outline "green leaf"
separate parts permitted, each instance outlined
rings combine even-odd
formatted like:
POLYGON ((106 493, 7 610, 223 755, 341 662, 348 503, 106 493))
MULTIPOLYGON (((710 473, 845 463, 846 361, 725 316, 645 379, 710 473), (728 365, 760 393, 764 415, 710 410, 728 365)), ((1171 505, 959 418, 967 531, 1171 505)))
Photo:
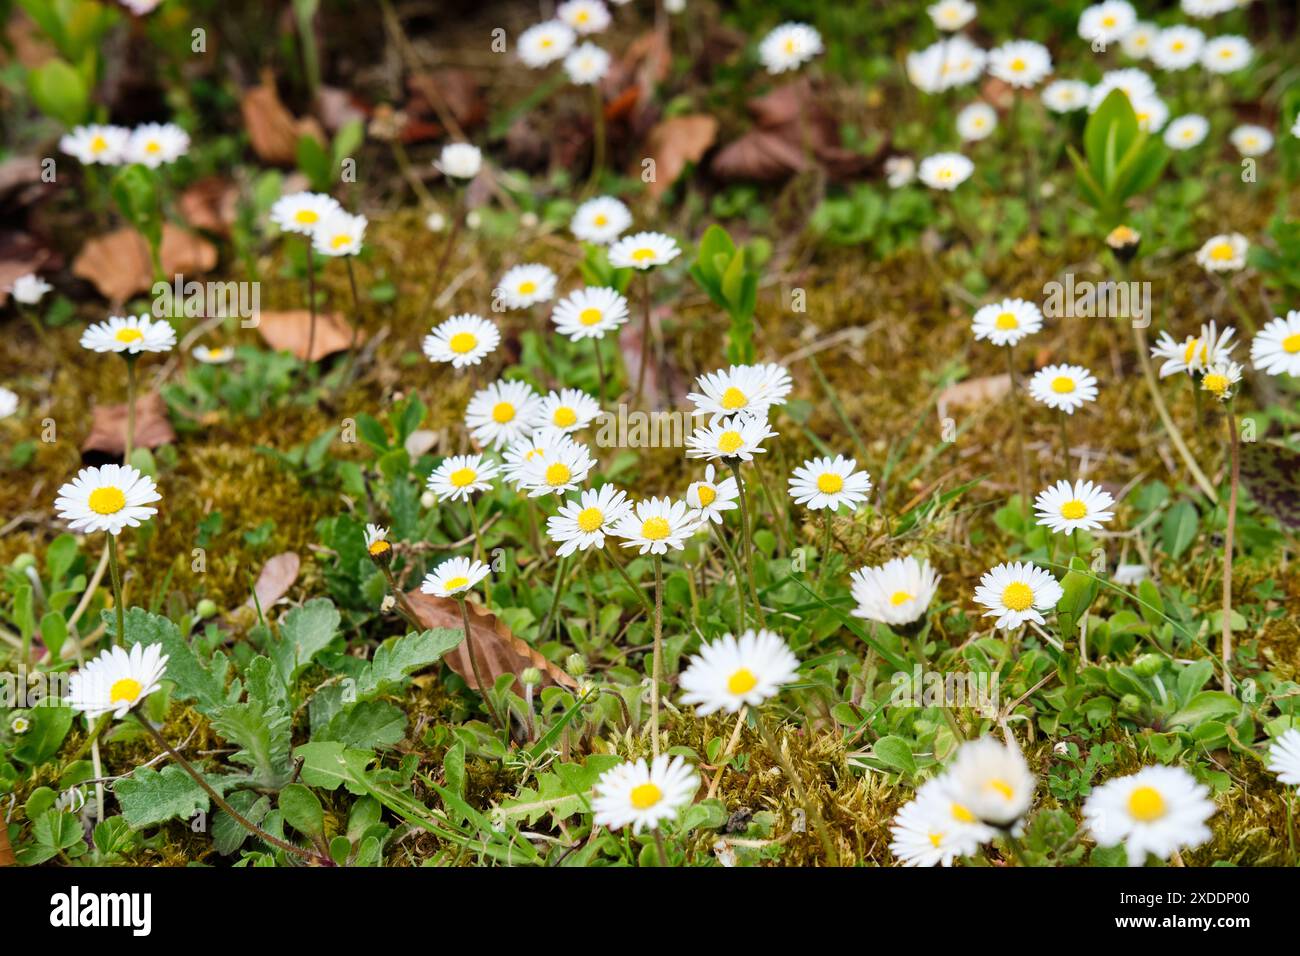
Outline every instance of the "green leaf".
POLYGON ((402 709, 387 701, 370 700, 357 703, 334 717, 324 731, 312 739, 341 742, 348 747, 363 749, 373 749, 393 746, 402 740, 406 733, 407 719, 402 709))
POLYGON ((241 747, 230 759, 251 769, 254 782, 260 787, 274 789, 289 779, 292 770, 289 755, 291 744, 291 719, 288 711, 275 709, 255 700, 247 702, 227 705, 214 715, 211 726, 222 738, 241 747))
POLYGON ((22 736, 12 752, 15 759, 29 766, 38 765, 48 760, 58 752, 72 725, 74 711, 66 707, 41 705, 30 709, 27 713, 30 723, 28 731, 22 736))
POLYGON ((1192 698, 1187 705, 1171 716, 1167 722, 1172 726, 1183 725, 1191 728, 1208 719, 1224 716, 1234 717, 1240 713, 1242 705, 1234 696, 1222 691, 1203 691, 1192 698))
POLYGON ((877 760, 891 769, 911 775, 915 774, 916 767, 911 748, 904 740, 896 736, 890 735, 878 739, 873 749, 874 756, 877 760))
POLYGON ((369 791, 366 769, 375 756, 373 752, 348 748, 343 743, 332 741, 321 741, 301 745, 294 750, 295 757, 302 760, 301 779, 309 786, 332 791, 343 785, 353 794, 365 796, 369 791))
POLYGON ((279 794, 278 805, 285 822, 304 835, 311 837, 324 836, 324 812, 320 801, 312 791, 305 786, 294 783, 285 787, 279 794))
POLYGON ((27 75, 28 89, 33 101, 41 112, 70 127, 84 123, 89 116, 89 87, 80 73, 65 60, 53 58, 30 70, 27 75))
MULTIPOLYGON (((119 168, 110 181, 110 192, 125 219, 142 234, 155 251, 161 244, 162 221, 157 179, 153 173, 141 165, 133 164, 119 168)), ((156 281, 163 277, 154 275, 156 281)))
POLYGON ((371 699, 401 685, 407 676, 436 662, 446 653, 458 646, 465 637, 462 629, 438 628, 391 639, 380 645, 369 664, 356 680, 356 700, 361 701, 371 699))
POLYGON ((302 606, 292 610, 280 621, 279 638, 270 649, 285 686, 292 688, 300 674, 312 661, 336 636, 341 619, 339 612, 328 598, 314 598, 302 606))
MULTIPOLYGON (((118 781, 112 789, 122 809, 122 815, 133 829, 137 830, 158 824, 174 818, 188 819, 198 812, 208 812, 210 805, 208 794, 179 766, 170 763, 159 772, 147 767, 137 768, 131 775, 118 781)), ((217 793, 224 793, 231 781, 219 776, 205 775, 205 780, 217 793)))
POLYGON ((1162 520, 1162 547, 1171 558, 1178 559, 1187 549, 1196 537, 1199 521, 1198 511, 1191 502, 1185 500, 1177 503, 1166 512, 1162 520))
POLYGON ((33 832, 37 842, 56 851, 66 850, 83 841, 83 831, 80 823, 76 816, 69 812, 52 810, 42 815, 36 822, 33 832))
POLYGON ((497 815, 509 819, 521 818, 529 825, 534 825, 545 816, 557 823, 580 812, 590 812, 589 793, 601 774, 623 761, 618 755, 590 755, 583 764, 556 764, 552 770, 537 774, 537 788, 521 787, 515 798, 503 800, 497 815))

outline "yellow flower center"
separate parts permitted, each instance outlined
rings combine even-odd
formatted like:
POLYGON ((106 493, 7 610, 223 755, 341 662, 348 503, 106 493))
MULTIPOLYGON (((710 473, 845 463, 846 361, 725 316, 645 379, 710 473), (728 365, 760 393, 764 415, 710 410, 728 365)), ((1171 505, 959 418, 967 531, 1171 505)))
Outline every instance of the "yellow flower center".
MULTIPOLYGON (((1233 246, 1230 243, 1224 242, 1215 245, 1210 253, 1210 258, 1219 261, 1227 261, 1233 259, 1235 255, 1233 246)), ((1249 145, 1252 141, 1248 138, 1245 142, 1249 145)))
POLYGON ((1143 786, 1135 789, 1130 795, 1128 802, 1128 809, 1131 816, 1140 822, 1152 822, 1162 817, 1166 812, 1166 804, 1160 793, 1151 786, 1143 786))
POLYGON ((585 326, 592 326, 599 323, 603 317, 602 313, 599 309, 593 308, 586 308, 580 312, 578 318, 580 323, 585 326))
POLYGON ((115 340, 120 343, 129 344, 143 339, 145 335, 137 328, 131 327, 127 327, 118 330, 115 335, 115 340))
POLYGON ((493 407, 492 416, 495 421, 500 424, 504 424, 511 421, 515 418, 516 412, 515 407, 510 402, 500 402, 493 407))
POLYGON ((526 280, 518 285, 518 293, 525 296, 533 294, 537 291, 537 284, 530 280, 526 280))
POLYGON ((1225 47, 1218 52, 1221 59, 1227 60, 1232 58, 1234 54, 1233 49, 1225 47))
POLYGON ((1010 67, 1013 72, 1023 72, 1026 68, 1027 65, 1024 59, 1018 57, 1011 62, 1010 67))
POLYGON ((837 474, 827 472, 818 477, 816 484, 820 492, 827 494, 835 494, 839 492, 843 489, 844 482, 842 477, 837 474))
POLYGON ((647 247, 642 247, 632 252, 631 257, 635 262, 648 262, 652 261, 657 257, 654 249, 647 247))
POLYGON ((1072 378, 1065 376, 1059 376, 1052 380, 1051 387, 1054 392, 1061 394, 1067 394, 1075 391, 1075 383, 1072 378))
POLYGON ((730 693, 737 696, 744 695, 753 689, 758 683, 757 677, 748 669, 742 667, 736 671, 728 678, 727 687, 730 693))
POLYGON ((548 466, 545 472, 545 478, 548 484, 552 486, 560 486, 569 482, 572 476, 571 470, 565 464, 557 462, 548 466))
POLYGON ((301 209, 295 215, 296 222, 307 225, 316 223, 319 218, 318 213, 311 209, 301 209))
POLYGON ((948 181, 953 177, 954 173, 951 167, 943 167, 938 174, 938 178, 942 181, 948 181))
POLYGON ((950 812, 953 818, 964 823, 972 823, 976 822, 976 817, 970 810, 963 805, 955 802, 951 804, 950 812))
POLYGON ((553 38, 545 37, 540 40, 540 47, 545 50, 546 49, 550 49, 554 44, 553 38))
POLYGON ((128 702, 134 704, 139 697, 143 689, 142 685, 133 678, 128 677, 117 680, 110 688, 110 703, 128 702))
POLYGON ((944 834, 940 832, 931 832, 927 834, 929 839, 934 848, 939 848, 943 839, 944 834))
POLYGON ((459 332, 452 336, 449 341, 449 347, 453 352, 463 355, 468 353, 475 349, 477 345, 477 337, 469 332, 459 332))
POLYGON ((721 451, 726 454, 734 453, 738 449, 745 443, 740 433, 734 430, 729 430, 722 433, 718 441, 718 446, 721 451))
MULTIPOLYGON (((1183 360, 1186 365, 1191 363, 1200 344, 1200 340, 1196 338, 1192 338, 1188 340, 1186 347, 1183 360)), ((1208 358, 1208 349, 1201 348, 1202 356, 1208 358)))
POLYGON ((608 224, 608 217, 603 214, 596 214, 593 218, 594 225, 603 227, 608 224))
POLYGON ((469 584, 468 578, 463 576, 458 576, 445 581, 444 590, 453 591, 466 586, 469 584))
POLYGON ((1015 315, 1010 312, 1004 312, 997 316, 995 323, 996 328, 1000 330, 1010 330, 1019 328, 1019 323, 1015 315))
POLYGON ((736 410, 745 407, 748 403, 747 396, 739 389, 735 387, 728 387, 723 394, 721 403, 723 408, 730 410, 736 410))
POLYGON ((336 234, 330 242, 331 248, 338 250, 349 244, 351 240, 351 236, 347 234, 336 234))
POLYGON ((452 485, 458 488, 466 487, 475 482, 477 475, 475 470, 467 467, 455 471, 449 476, 449 480, 452 485))
POLYGON ((223 347, 218 347, 209 350, 208 355, 210 360, 214 360, 214 361, 222 359, 226 354, 226 349, 223 347))
POLYGON ((1205 375, 1202 381, 1202 388, 1215 394, 1221 396, 1226 392, 1229 386, 1229 380, 1226 376, 1216 373, 1210 373, 1205 375))
POLYGON ((993 779, 988 782, 987 786, 994 790, 1004 798, 1004 800, 1010 801, 1013 797, 1014 793, 1012 787, 1007 783, 1000 779, 993 779))
POLYGON ((716 500, 717 494, 716 490, 712 485, 702 483, 697 486, 697 494, 701 507, 707 507, 716 500))
POLYGON ((1108 28, 1113 28, 1116 24, 1116 18, 1112 15, 1107 15, 1102 18, 1102 25, 1108 28))
POLYGON ((126 501, 123 491, 115 487, 105 486, 92 491, 88 499, 88 504, 91 510, 100 515, 107 515, 117 513, 125 507, 126 501))
POLYGON ((642 535, 645 539, 655 541, 664 539, 668 537, 670 533, 670 526, 667 520, 662 517, 656 516, 650 518, 643 522, 642 531, 642 535))
POLYGON ((90 144, 90 149, 92 153, 100 153, 108 149, 108 144, 105 138, 101 135, 96 135, 92 140, 90 144))
POLYGON ((632 789, 629 798, 633 808, 640 810, 646 810, 656 805, 664 797, 661 789, 653 783, 646 782, 632 789))
POLYGON ((590 17, 589 11, 585 10, 579 10, 575 15, 576 22, 580 24, 584 24, 588 22, 590 17))
POLYGON ((1086 505, 1078 499, 1074 499, 1067 502, 1062 505, 1060 510, 1061 516, 1069 520, 1077 520, 1084 517, 1087 513, 1086 505))
POLYGON ((900 590, 893 593, 890 598, 890 604, 896 607, 913 600, 914 594, 900 590))
POLYGON ((146 144, 145 151, 150 154, 157 154, 161 152, 161 145, 156 141, 151 141, 146 144))
POLYGON ((1013 582, 1006 587, 1002 595, 1002 601, 1005 607, 1014 611, 1023 611, 1029 608, 1033 602, 1033 591, 1029 586, 1021 582, 1013 582))
POLYGON ((368 549, 369 554, 373 556, 377 556, 385 553, 391 549, 391 545, 386 540, 378 539, 371 544, 368 549))
POLYGON ((586 533, 590 533, 597 530, 602 526, 604 519, 602 511, 595 507, 588 507, 580 512, 576 520, 577 525, 580 530, 586 533))
POLYGON ((1173 43, 1171 48, 1173 52, 1182 52, 1185 48, 1185 44, 1182 40, 1177 40, 1173 42, 1173 43))
POLYGON ((1300 332, 1289 336, 1282 341, 1281 345, 1283 350, 1290 354, 1294 354, 1300 352, 1300 332))
POLYGON ((563 406, 556 409, 553 416, 553 422, 557 427, 566 428, 575 424, 577 420, 577 414, 572 408, 563 406))

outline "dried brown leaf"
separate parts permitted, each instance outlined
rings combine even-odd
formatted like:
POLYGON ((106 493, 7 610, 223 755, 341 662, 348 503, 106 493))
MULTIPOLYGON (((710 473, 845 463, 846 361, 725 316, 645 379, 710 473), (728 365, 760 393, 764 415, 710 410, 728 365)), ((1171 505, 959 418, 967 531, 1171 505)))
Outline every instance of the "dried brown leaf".
MULTIPOLYGON (((279 554, 269 559, 264 565, 254 586, 254 591, 258 605, 264 610, 282 598, 297 579, 301 564, 299 554, 291 551, 279 554)), ((254 601, 251 596, 247 603, 251 607, 254 601)))
POLYGON ((237 216, 239 193, 238 188, 234 182, 222 176, 209 176, 194 183, 185 190, 178 199, 178 207, 181 214, 192 227, 228 237, 237 216))
MULTIPOLYGON (((101 294, 112 303, 121 303, 136 294, 150 291, 154 280, 147 240, 136 230, 125 227, 87 241, 73 262, 73 274, 92 282, 101 294)), ((217 264, 218 256, 216 246, 194 233, 168 223, 163 228, 161 255, 163 271, 167 276, 201 274, 211 271, 217 264)))
POLYGON ((241 114, 253 149, 260 160, 273 165, 290 166, 295 165, 297 141, 303 135, 311 135, 324 143, 324 137, 316 120, 309 118, 295 118, 279 98, 272 75, 268 71, 263 74, 261 84, 245 91, 240 103, 241 114))
POLYGON ((650 131, 645 144, 646 155, 655 161, 655 178, 647 185, 647 193, 654 198, 661 196, 684 171, 688 163, 698 163, 715 141, 719 124, 715 118, 704 113, 671 117, 660 122, 650 131))
MULTIPOLYGON (((301 360, 317 361, 329 355, 349 349, 353 340, 353 330, 347 320, 337 313, 318 313, 311 358, 307 357, 308 342, 311 337, 309 309, 300 310, 261 312, 257 329, 263 340, 275 350, 288 350, 301 360)), ((358 344, 366 337, 358 331, 355 338, 358 344)))
MULTIPOLYGON (((92 428, 81 448, 82 454, 95 453, 111 456, 122 456, 125 451, 127 419, 127 405, 123 403, 114 405, 93 405, 92 410, 92 428)), ((138 397, 136 403, 134 447, 152 449, 176 441, 176 435, 168 418, 166 406, 160 394, 151 392, 138 397)))
POLYGON ((1010 392, 1010 377, 1006 373, 975 378, 955 383, 945 388, 938 398, 937 405, 941 416, 949 409, 959 409, 979 406, 1000 400, 1010 392))

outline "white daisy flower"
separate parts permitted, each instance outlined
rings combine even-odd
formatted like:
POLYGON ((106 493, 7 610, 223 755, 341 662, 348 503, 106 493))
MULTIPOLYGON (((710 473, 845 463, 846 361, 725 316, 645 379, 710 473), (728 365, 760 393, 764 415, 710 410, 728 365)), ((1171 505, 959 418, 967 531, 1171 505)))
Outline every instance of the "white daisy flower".
POLYGON ((998 125, 997 113, 988 103, 976 102, 968 105, 959 112, 956 121, 956 130, 963 141, 980 141, 992 134, 998 125))
POLYGON ((599 550, 604 548, 606 535, 613 534, 613 528, 632 509, 625 493, 607 484, 598 489, 585 489, 577 500, 568 500, 560 506, 556 515, 547 518, 547 535, 559 545, 557 555, 564 558, 578 550, 585 551, 593 547, 599 550))
POLYGON ((613 831, 630 825, 635 834, 647 829, 656 830, 662 822, 676 818, 680 811, 690 804, 699 786, 699 778, 692 766, 681 757, 663 754, 655 757, 648 766, 644 759, 618 765, 604 772, 593 787, 593 826, 604 826, 613 831))
POLYGON ((82 713, 92 722, 109 713, 115 719, 122 719, 136 705, 158 690, 165 673, 169 656, 162 654, 162 644, 135 644, 129 651, 118 645, 104 651, 69 678, 67 704, 73 709, 82 713))
POLYGON ((1084 819, 1098 845, 1104 848, 1124 844, 1130 866, 1143 866, 1149 853, 1164 860, 1183 847, 1195 847, 1209 840, 1212 834, 1206 823, 1216 810, 1208 789, 1181 767, 1149 766, 1131 775, 1110 780, 1094 788, 1082 807, 1084 819))
POLYGON ((1238 271, 1245 267, 1249 243, 1246 237, 1239 233, 1216 235, 1207 240, 1196 254, 1196 262, 1209 272, 1238 271))
POLYGON ((745 461, 752 461, 754 455, 766 451, 761 446, 762 442, 778 435, 770 427, 765 418, 746 415, 740 415, 699 427, 687 439, 687 458, 727 459, 736 458, 745 461))
POLYGON ((795 469, 788 482, 790 495, 795 502, 812 510, 824 510, 838 511, 841 505, 848 505, 850 510, 855 510, 867 497, 873 485, 868 473, 855 471, 856 461, 837 454, 834 459, 825 457, 811 459, 795 469))
POLYGON ((563 68, 570 81, 577 85, 592 85, 600 81, 607 73, 611 62, 610 53, 593 43, 587 42, 579 46, 567 55, 563 63, 563 68))
POLYGON ((318 224, 330 215, 343 210, 338 202, 328 195, 310 192, 299 192, 283 196, 274 203, 270 211, 270 220, 283 231, 309 236, 313 235, 318 224))
POLYGON ((1042 91, 1041 98, 1044 105, 1052 112, 1061 113, 1073 112, 1085 108, 1089 100, 1090 88, 1088 84, 1078 80, 1058 79, 1048 84, 1042 91))
POLYGON ((783 404, 792 386, 788 371, 778 364, 756 366, 734 365, 727 369, 701 375, 696 379, 696 387, 699 391, 688 394, 687 398, 695 405, 697 414, 711 416, 711 421, 716 422, 723 418, 742 414, 757 417, 765 417, 772 405, 783 404))
POLYGON ((538 264, 526 264, 513 267, 504 274, 499 282, 496 290, 502 303, 509 309, 523 309, 537 303, 547 301, 554 297, 557 279, 553 271, 544 265, 538 264))
POLYGON ((890 829, 893 836, 889 849, 904 866, 950 866, 956 858, 973 855, 981 845, 995 838, 997 831, 977 819, 970 809, 955 800, 947 791, 944 780, 940 778, 928 782, 917 791, 915 798, 899 810, 890 829))
POLYGON ((1236 385, 1240 382, 1242 374, 1242 366, 1235 362, 1224 358, 1208 366, 1201 379, 1200 386, 1201 390, 1209 392, 1220 402, 1224 402, 1233 397, 1236 385))
POLYGON ((1300 785, 1300 730, 1291 727, 1275 740, 1270 746, 1268 768, 1278 775, 1279 782, 1285 785, 1300 785))
POLYGON ((715 467, 710 463, 706 468, 703 480, 692 482, 688 487, 685 497, 687 505, 695 512, 701 523, 710 522, 721 525, 724 519, 723 512, 738 508, 739 489, 735 477, 727 477, 719 482, 715 478, 715 467))
POLYGON ((8 388, 0 387, 0 419, 4 419, 13 415, 17 410, 19 403, 19 396, 8 388))
POLYGON ((169 352, 176 344, 175 330, 166 320, 155 320, 148 315, 142 314, 137 316, 111 316, 107 321, 89 326, 82 334, 80 344, 83 348, 100 353, 115 352, 136 355, 142 352, 169 352))
POLYGON ((223 346, 209 347, 202 344, 194 348, 191 353, 195 359, 201 363, 210 365, 227 364, 235 358, 234 348, 223 346))
POLYGON ((1189 16, 1197 18, 1210 18, 1233 9, 1236 5, 1236 0, 1181 0, 1181 10, 1189 16))
POLYGON ((317 225, 312 235, 314 249, 319 253, 328 257, 338 257, 356 255, 361 251, 368 222, 364 215, 352 215, 340 209, 324 217, 317 225))
POLYGON ((1087 402, 1095 401, 1098 393, 1097 381, 1090 371, 1082 366, 1061 364, 1046 366, 1034 374, 1028 385, 1029 392, 1036 401, 1049 407, 1071 414, 1087 402))
POLYGON ((1149 577, 1149 569, 1146 565, 1129 563, 1117 565, 1112 580, 1116 585, 1127 586, 1136 586, 1149 577))
POLYGON ((1242 156, 1249 157, 1254 157, 1266 154, 1272 147, 1274 143, 1273 134, 1267 129, 1261 126, 1250 124, 1244 124, 1234 129, 1230 134, 1230 141, 1242 156))
POLYGON ((947 32, 954 32, 961 29, 974 19, 977 11, 975 5, 967 0, 940 0, 927 8, 927 12, 937 29, 947 32))
POLYGON ((1037 85, 1051 72, 1052 64, 1050 53, 1046 47, 1034 41, 1016 40, 1005 43, 989 52, 988 69, 990 74, 1016 88, 1028 88, 1037 85))
POLYGON ((488 565, 480 561, 461 557, 453 557, 437 565, 424 579, 420 589, 424 593, 444 598, 456 596, 470 590, 489 575, 490 569, 488 565))
POLYGON ((33 273, 28 273, 17 278, 7 290, 16 302, 27 305, 36 305, 54 287, 33 273))
POLYGON ((667 553, 668 549, 680 550, 684 548, 686 540, 694 534, 698 527, 699 520, 683 501, 675 501, 664 497, 646 499, 636 503, 631 510, 620 518, 610 531, 614 536, 624 539, 623 546, 640 548, 639 553, 661 555, 667 553))
POLYGON ((1154 82, 1148 74, 1138 68, 1126 68, 1104 72, 1100 82, 1091 88, 1088 111, 1094 112, 1114 89, 1120 89, 1132 103, 1155 97, 1157 93, 1154 82))
POLYGON ((467 405, 465 422, 473 437, 484 446, 504 447, 512 441, 529 433, 535 425, 541 400, 526 382, 500 380, 478 391, 467 405))
POLYGON ((569 229, 578 240, 604 245, 614 241, 632 224, 632 216, 627 206, 616 197, 602 196, 587 201, 578 206, 570 222, 569 229))
POLYGON ((528 492, 529 497, 538 497, 549 494, 561 495, 569 491, 576 490, 587 478, 595 464, 587 445, 569 439, 558 442, 549 449, 544 456, 535 456, 526 463, 519 473, 519 487, 528 492))
POLYGON ((1158 68, 1168 71, 1181 71, 1189 68, 1198 62, 1205 44, 1205 35, 1196 28, 1180 24, 1161 30, 1151 49, 1150 58, 1158 68))
POLYGON ((887 184, 892 189, 897 189, 909 185, 915 180, 917 167, 915 161, 909 156, 891 156, 886 159, 884 166, 887 184))
POLYGON ((84 164, 117 165, 124 161, 131 132, 123 127, 104 125, 86 125, 76 127, 60 138, 59 146, 61 151, 74 157, 84 164))
POLYGON ((681 251, 677 243, 672 237, 656 232, 642 232, 617 240, 609 249, 609 263, 616 268, 633 268, 645 270, 668 263, 677 257, 681 251))
POLYGON ((927 559, 919 561, 913 556, 890 559, 884 565, 861 568, 851 574, 851 593, 858 606, 850 613, 858 617, 892 626, 904 626, 920 620, 927 610, 936 592, 939 578, 927 559))
POLYGON ((1209 121, 1199 114, 1188 114, 1172 120, 1165 129, 1163 135, 1164 144, 1173 150, 1180 151, 1192 148, 1204 141, 1209 130, 1209 121))
POLYGON ((452 142, 444 145, 437 160, 432 163, 447 179, 471 180, 477 176, 482 166, 482 154, 480 148, 465 142, 452 142))
POLYGON ((1122 38, 1137 24, 1137 15, 1133 6, 1124 0, 1108 0, 1088 7, 1081 13, 1078 25, 1078 33, 1081 38, 1104 48, 1122 38))
POLYGON ((1230 341, 1235 333, 1234 327, 1227 327, 1220 336, 1215 322, 1202 325, 1199 336, 1189 336, 1180 342, 1172 338, 1168 332, 1162 331, 1155 346, 1151 350, 1152 358, 1164 359, 1159 372, 1160 379, 1183 371, 1189 374, 1202 372, 1212 364, 1228 358, 1230 353, 1237 345, 1230 341))
POLYGON ((1061 480, 1038 494, 1034 504, 1037 524, 1048 527, 1054 533, 1070 534, 1077 530, 1096 530, 1112 519, 1114 513, 1108 510, 1114 503, 1113 497, 1092 481, 1076 481, 1072 486, 1069 481, 1061 480))
POLYGON ((1137 23, 1120 38, 1121 48, 1126 55, 1134 59, 1145 59, 1149 57, 1152 48, 1160 31, 1159 26, 1151 22, 1143 21, 1137 23))
POLYGON ((973 82, 981 75, 987 62, 987 52, 972 43, 962 34, 955 34, 919 51, 910 52, 906 58, 906 68, 909 80, 919 89, 927 93, 937 93, 973 82))
POLYGON ((567 388, 562 390, 550 392, 541 402, 537 420, 542 427, 554 428, 564 433, 573 433, 583 429, 601 413, 599 401, 580 389, 567 388))
POLYGON ((1251 359, 1255 368, 1270 375, 1286 374, 1295 377, 1300 377, 1300 311, 1291 310, 1285 318, 1275 317, 1254 336, 1251 343, 1251 359))
POLYGON ((720 710, 733 714, 744 706, 757 707, 780 692, 781 687, 798 679, 799 662, 781 637, 771 630, 750 630, 742 633, 739 639, 729 633, 711 643, 703 645, 680 676, 681 704, 695 704, 697 715, 704 716, 720 710))
POLYGON ((972 330, 977 341, 986 339, 996 346, 1014 346, 1025 337, 1039 331, 1042 326, 1042 313, 1037 305, 1022 299, 1007 298, 999 302, 990 303, 977 310, 972 320, 972 330))
POLYGON ((571 27, 559 20, 551 20, 534 25, 523 32, 517 39, 517 48, 520 59, 527 66, 534 69, 544 67, 564 58, 573 47, 576 41, 576 34, 571 27))
POLYGON ((30 729, 30 721, 25 717, 19 714, 15 714, 10 721, 10 731, 16 735, 22 735, 27 733, 30 729))
POLYGON ((373 524, 367 523, 364 532, 364 541, 367 552, 372 559, 379 560, 391 555, 392 545, 387 539, 389 533, 387 528, 373 524))
POLYGON ((125 148, 125 161, 131 163, 138 163, 150 168, 157 168, 162 165, 174 163, 188 152, 191 138, 182 128, 172 123, 147 123, 135 128, 131 133, 125 148))
POLYGON ((1237 71, 1248 65, 1253 57, 1253 47, 1244 37, 1233 35, 1224 35, 1213 38, 1206 43, 1201 56, 1201 64, 1207 71, 1218 74, 1224 74, 1237 71))
POLYGON ((920 181, 931 188, 947 191, 953 190, 968 179, 974 170, 974 165, 970 159, 958 153, 938 153, 922 159, 918 171, 920 181))
POLYGON ((615 289, 606 287, 588 287, 571 293, 555 305, 551 318, 558 331, 574 342, 590 338, 598 339, 627 322, 629 311, 627 299, 615 289))
POLYGON ((497 325, 478 315, 465 313, 453 316, 433 328, 424 338, 422 344, 423 352, 430 361, 449 363, 455 368, 477 365, 499 345, 501 337, 497 325))
POLYGON ((497 465, 477 454, 449 456, 429 475, 425 487, 441 501, 469 500, 472 494, 492 489, 492 480, 498 473, 497 465))
POLYGON ((1063 589, 1050 573, 1029 562, 1002 563, 983 575, 974 595, 975 602, 989 609, 983 616, 996 616, 995 627, 1001 629, 1013 629, 1031 620, 1039 624, 1046 623, 1040 612, 1053 610, 1063 595, 1063 589))
POLYGON ((611 16, 607 7, 599 0, 567 0, 556 7, 555 16, 581 36, 601 32, 607 29, 611 22, 611 16))
POLYGON ((1131 103, 1138 122, 1139 128, 1148 133, 1155 133, 1160 131, 1168 120, 1169 110, 1166 104, 1158 97, 1153 96, 1136 100, 1131 103))
POLYGON ((982 823, 1006 829, 1023 817, 1032 803, 1036 782, 1018 746, 1004 744, 991 737, 982 737, 962 744, 942 780, 942 787, 952 799, 967 809, 982 823))
POLYGON ((74 480, 61 486, 54 504, 59 517, 67 521, 72 530, 90 533, 103 531, 117 536, 124 527, 137 527, 157 513, 157 509, 149 506, 161 499, 153 479, 130 466, 109 464, 99 467, 82 468, 74 480))
POLYGON ((759 57, 769 74, 777 74, 796 69, 822 52, 823 48, 822 38, 816 29, 804 23, 787 22, 780 25, 768 33, 759 45, 759 57))

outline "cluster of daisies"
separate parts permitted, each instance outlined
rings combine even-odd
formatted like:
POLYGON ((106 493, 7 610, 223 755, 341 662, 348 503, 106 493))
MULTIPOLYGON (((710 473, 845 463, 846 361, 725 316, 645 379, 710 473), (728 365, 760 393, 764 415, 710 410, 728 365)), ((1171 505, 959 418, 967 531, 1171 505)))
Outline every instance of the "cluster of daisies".
POLYGON ((85 165, 116 166, 138 164, 154 169, 174 163, 189 152, 190 136, 175 123, 147 123, 131 128, 108 124, 79 125, 60 138, 60 149, 85 165))
POLYGON ((282 232, 304 236, 315 252, 328 257, 356 256, 361 250, 368 222, 364 215, 348 213, 334 198, 326 194, 304 191, 281 196, 270 209, 270 219, 282 232))
MULTIPOLYGON (((1211 125, 1204 115, 1189 113, 1172 119, 1151 75, 1135 66, 1107 70, 1096 85, 1065 77, 1046 82, 1053 72, 1052 54, 1042 43, 1014 39, 986 51, 959 32, 974 20, 978 9, 969 0, 941 0, 927 9, 940 38, 934 44, 906 55, 905 67, 908 80, 923 92, 933 94, 974 84, 985 73, 1009 85, 1018 94, 1042 85, 1041 102, 1049 110, 1060 115, 1081 110, 1095 111, 1113 90, 1121 90, 1129 99, 1143 129, 1163 135, 1163 140, 1172 150, 1189 150, 1206 140, 1211 125)), ((1250 64, 1255 52, 1246 37, 1230 34, 1209 37, 1196 26, 1177 24, 1162 28, 1141 19, 1128 0, 1107 0, 1084 9, 1078 21, 1078 33, 1100 55, 1116 45, 1133 62, 1149 61, 1156 69, 1169 74, 1198 66, 1214 75, 1238 72, 1250 64)), ((919 165, 906 156, 891 157, 887 164, 888 183, 896 189, 917 179, 930 188, 951 191, 973 173, 972 162, 960 153, 942 152, 926 158, 919 165)), ((998 126, 998 112, 989 104, 978 100, 959 110, 955 126, 962 142, 977 142, 990 136, 998 126)), ((1272 131, 1256 124, 1241 124, 1227 138, 1242 156, 1255 157, 1267 153, 1275 143, 1272 131)), ((1211 17, 1223 10, 1184 4, 1188 16, 1211 17)), ((1299 116, 1292 132, 1300 137, 1299 116)))

